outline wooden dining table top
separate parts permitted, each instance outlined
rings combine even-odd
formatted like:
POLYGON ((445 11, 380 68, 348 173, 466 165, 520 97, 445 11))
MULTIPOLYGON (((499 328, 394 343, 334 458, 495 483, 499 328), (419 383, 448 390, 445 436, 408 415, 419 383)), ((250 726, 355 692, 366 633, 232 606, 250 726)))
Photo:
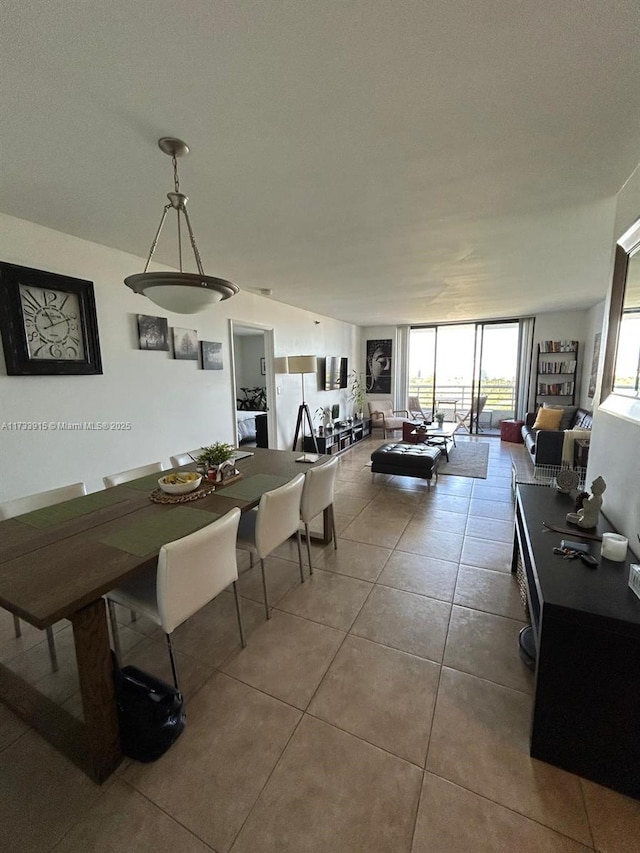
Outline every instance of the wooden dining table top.
MULTIPOLYGON (((147 566, 156 566, 158 549, 141 557, 103 542, 109 535, 131 527, 133 522, 140 524, 174 510, 176 506, 192 507, 212 514, 212 521, 235 507, 246 511, 259 504, 260 496, 248 500, 241 497, 225 495, 225 486, 220 486, 211 494, 192 502, 180 504, 162 504, 150 502, 149 491, 142 491, 126 483, 109 490, 122 499, 47 528, 35 528, 16 517, 0 522, 0 605, 39 628, 44 628, 78 611, 147 566)), ((289 479, 313 466, 296 462, 299 453, 258 448, 252 448, 253 455, 240 460, 235 464, 245 480, 259 473, 289 479)), ((193 466, 183 466, 182 470, 193 470, 193 466)), ((315 465, 326 460, 322 458, 315 465)))

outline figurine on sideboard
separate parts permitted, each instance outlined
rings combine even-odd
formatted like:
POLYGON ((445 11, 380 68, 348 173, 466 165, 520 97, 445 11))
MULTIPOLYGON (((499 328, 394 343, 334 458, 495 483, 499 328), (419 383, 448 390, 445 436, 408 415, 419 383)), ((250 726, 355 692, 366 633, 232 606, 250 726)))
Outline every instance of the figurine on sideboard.
POLYGON ((566 516, 566 521, 585 529, 590 529, 596 527, 598 522, 599 516, 603 501, 602 495, 606 489, 606 484, 603 478, 599 476, 591 483, 591 495, 584 498, 582 504, 582 508, 575 513, 568 513, 566 516))

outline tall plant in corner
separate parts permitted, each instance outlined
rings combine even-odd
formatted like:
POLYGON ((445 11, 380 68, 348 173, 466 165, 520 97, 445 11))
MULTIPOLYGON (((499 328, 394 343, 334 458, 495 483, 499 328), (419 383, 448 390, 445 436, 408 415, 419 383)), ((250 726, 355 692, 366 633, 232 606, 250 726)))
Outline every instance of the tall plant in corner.
POLYGON ((362 418, 364 413, 364 408, 366 400, 366 391, 364 379, 362 374, 353 369, 350 374, 349 383, 349 394, 355 405, 355 413, 358 418, 362 418))

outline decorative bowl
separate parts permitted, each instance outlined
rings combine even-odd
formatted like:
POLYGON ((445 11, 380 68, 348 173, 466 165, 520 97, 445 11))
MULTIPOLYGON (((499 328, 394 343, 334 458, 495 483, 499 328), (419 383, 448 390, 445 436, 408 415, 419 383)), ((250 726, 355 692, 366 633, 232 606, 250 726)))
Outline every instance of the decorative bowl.
POLYGON ((186 471, 182 472, 172 473, 164 476, 158 479, 158 484, 161 490, 169 494, 175 494, 177 495, 186 494, 195 490, 200 484, 202 480, 202 476, 196 473, 186 471))

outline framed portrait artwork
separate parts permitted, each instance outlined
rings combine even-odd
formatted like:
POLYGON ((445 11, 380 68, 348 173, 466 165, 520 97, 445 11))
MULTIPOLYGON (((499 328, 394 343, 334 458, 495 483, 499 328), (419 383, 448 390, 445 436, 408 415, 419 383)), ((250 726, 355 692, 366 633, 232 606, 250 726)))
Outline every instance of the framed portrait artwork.
POLYGON ((223 370, 222 347, 222 342, 217 342, 201 341, 202 370, 223 370))
POLYGON ((73 375, 102 374, 102 369, 93 282, 16 265, 0 262, 0 330, 8 375, 73 375))
POLYGON ((366 347, 366 389, 367 393, 391 394, 392 339, 378 339, 376 340, 367 340, 366 347))

